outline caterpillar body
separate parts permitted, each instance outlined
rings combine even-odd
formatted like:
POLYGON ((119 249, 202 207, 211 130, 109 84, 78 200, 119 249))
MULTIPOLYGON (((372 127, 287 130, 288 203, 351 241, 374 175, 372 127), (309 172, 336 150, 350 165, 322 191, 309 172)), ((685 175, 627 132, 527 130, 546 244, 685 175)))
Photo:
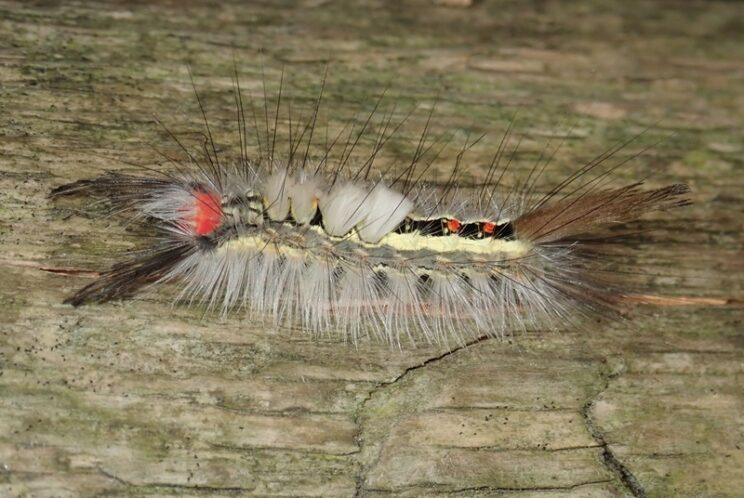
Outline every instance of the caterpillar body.
POLYGON ((295 326, 315 334, 337 333, 354 342, 368 336, 395 346, 420 341, 449 345, 485 335, 500 337, 526 327, 558 327, 577 317, 615 314, 625 291, 622 282, 602 271, 608 257, 608 246, 621 242, 617 228, 651 211, 686 205, 687 186, 680 184, 647 190, 639 183, 612 188, 606 186, 607 169, 586 180, 610 155, 606 152, 542 195, 534 193, 536 178, 527 178, 522 188, 501 194, 493 181, 504 153, 504 140, 500 143, 483 187, 457 187, 456 167, 445 186, 423 183, 415 161, 396 177, 384 174, 370 181, 371 164, 379 149, 376 145, 368 160, 354 168, 328 167, 328 147, 315 159, 307 152, 300 158, 294 143, 287 157, 277 158, 272 146, 251 160, 245 151, 246 127, 239 86, 237 96, 242 157, 230 164, 219 159, 208 126, 203 158, 190 154, 171 171, 158 174, 129 174, 114 172, 64 185, 51 192, 53 197, 80 194, 105 200, 115 211, 152 233, 149 244, 109 269, 65 301, 76 306, 126 297, 158 283, 177 282, 180 286, 179 301, 202 304, 225 313, 235 311, 278 325, 295 326))

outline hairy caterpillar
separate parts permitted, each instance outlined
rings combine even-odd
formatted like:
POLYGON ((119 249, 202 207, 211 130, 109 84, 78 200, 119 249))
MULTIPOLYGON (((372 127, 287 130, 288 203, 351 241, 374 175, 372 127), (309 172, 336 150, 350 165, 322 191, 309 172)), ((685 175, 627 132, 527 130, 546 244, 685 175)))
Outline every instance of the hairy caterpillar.
POLYGON ((506 146, 511 127, 499 144, 482 187, 458 187, 461 152, 445 185, 430 185, 422 180, 431 161, 424 163, 426 128, 409 165, 396 175, 372 174, 374 159, 395 130, 388 116, 367 160, 355 165, 349 158, 367 124, 355 138, 350 132, 337 165, 327 159, 337 140, 313 155, 311 147, 322 89, 312 116, 298 139, 289 143, 287 155, 276 153, 276 120, 272 131, 267 113, 262 141, 251 103, 260 152, 256 157, 248 158, 246 115, 236 74, 235 93, 241 156, 231 163, 219 156, 198 94, 206 129, 204 149, 199 157, 182 146, 186 159, 174 162, 172 171, 129 174, 114 172, 64 185, 51 192, 53 197, 77 194, 104 199, 115 211, 150 232, 149 243, 65 301, 77 305, 126 297, 156 283, 179 282, 179 300, 223 311, 244 310, 249 316, 322 334, 336 332, 353 341, 367 336, 395 345, 422 340, 445 345, 484 335, 499 336, 527 327, 554 327, 576 317, 613 314, 623 296, 623 282, 602 272, 610 246, 623 243, 617 228, 651 211, 685 205, 688 188, 681 184, 645 191, 640 182, 614 188, 606 186, 608 175, 622 164, 604 165, 624 144, 605 152, 545 193, 537 194, 535 184, 550 160, 538 161, 519 187, 500 193, 501 179, 510 167, 506 146))

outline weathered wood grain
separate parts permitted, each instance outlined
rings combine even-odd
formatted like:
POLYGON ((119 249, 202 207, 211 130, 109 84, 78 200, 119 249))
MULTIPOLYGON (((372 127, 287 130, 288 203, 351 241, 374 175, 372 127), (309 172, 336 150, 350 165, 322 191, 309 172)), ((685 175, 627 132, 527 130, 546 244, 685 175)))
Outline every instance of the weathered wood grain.
MULTIPOLYGON (((0 301, 4 315, 0 329, 0 496, 406 495, 611 496, 737 496, 744 488, 742 303, 744 47, 741 5, 733 2, 604 2, 571 5, 559 2, 478 2, 466 9, 428 4, 305 2, 295 3, 27 3, 0 2, 0 301), (554 180, 615 143, 652 126, 630 153, 668 137, 619 175, 635 178, 653 172, 652 184, 683 180, 694 188, 694 207, 644 222, 639 228, 654 228, 655 249, 634 251, 628 262, 648 268, 639 278, 651 294, 717 298, 727 305, 641 307, 627 322, 518 336, 507 342, 483 340, 450 352, 424 347, 402 352, 366 342, 355 348, 333 340, 315 341, 296 332, 268 330, 235 318, 219 319, 171 305, 167 294, 154 294, 128 302, 73 309, 60 303, 67 293, 86 282, 86 276, 50 273, 43 268, 99 269, 133 242, 116 220, 93 220, 73 204, 53 206, 45 197, 51 187, 110 168, 164 162, 148 144, 171 151, 174 145, 152 120, 153 114, 177 131, 200 130, 201 122, 185 67, 190 63, 224 153, 236 151, 231 76, 236 59, 243 88, 260 95, 263 75, 273 96, 283 64, 298 109, 309 109, 327 61, 331 63, 324 106, 332 131, 356 112, 369 112, 383 88, 404 114, 415 101, 420 103, 390 154, 398 158, 410 153, 431 105, 437 100, 434 131, 453 130, 460 145, 468 133, 492 132, 468 157, 471 178, 480 179, 501 132, 519 108, 517 127, 525 135, 516 168, 528 168, 551 135, 569 135, 549 174, 554 180)), ((446 177, 456 145, 432 169, 431 179, 446 177)))

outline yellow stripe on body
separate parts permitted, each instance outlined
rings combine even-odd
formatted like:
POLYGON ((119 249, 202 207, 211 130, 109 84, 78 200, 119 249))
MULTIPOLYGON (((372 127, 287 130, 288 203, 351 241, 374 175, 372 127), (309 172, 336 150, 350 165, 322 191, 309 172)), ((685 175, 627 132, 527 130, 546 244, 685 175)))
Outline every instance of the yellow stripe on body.
POLYGON ((523 241, 491 238, 473 239, 453 235, 439 236, 426 236, 416 232, 404 234, 396 233, 390 233, 386 235, 376 244, 368 244, 359 240, 356 234, 352 234, 352 240, 357 241, 365 247, 373 247, 381 245, 386 245, 401 251, 408 251, 427 250, 440 253, 464 252, 482 255, 497 254, 505 254, 520 256, 529 252, 531 246, 523 241))
MULTIPOLYGON (((416 232, 404 234, 396 233, 390 233, 386 235, 377 243, 373 244, 361 241, 355 229, 344 237, 330 237, 319 226, 307 226, 304 230, 313 231, 333 242, 345 240, 355 243, 364 248, 377 248, 384 246, 400 251, 410 252, 422 250, 426 250, 437 253, 469 253, 481 256, 496 255, 507 256, 511 258, 524 256, 532 249, 532 245, 524 241, 491 238, 473 239, 453 235, 441 236, 427 236, 416 232)), ((303 257, 305 249, 296 246, 281 242, 281 238, 277 237, 275 242, 267 235, 249 235, 229 240, 219 247, 219 251, 246 249, 248 250, 277 252, 287 256, 303 257)))

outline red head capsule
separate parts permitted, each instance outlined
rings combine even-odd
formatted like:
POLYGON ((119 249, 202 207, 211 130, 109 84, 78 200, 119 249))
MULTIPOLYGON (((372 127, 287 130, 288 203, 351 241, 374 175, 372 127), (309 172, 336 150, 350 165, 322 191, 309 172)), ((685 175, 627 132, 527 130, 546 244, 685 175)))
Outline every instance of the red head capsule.
POLYGON ((194 192, 194 198, 193 225, 196 234, 200 236, 208 235, 215 231, 220 226, 222 217, 221 200, 218 194, 206 191, 200 190, 194 192))

